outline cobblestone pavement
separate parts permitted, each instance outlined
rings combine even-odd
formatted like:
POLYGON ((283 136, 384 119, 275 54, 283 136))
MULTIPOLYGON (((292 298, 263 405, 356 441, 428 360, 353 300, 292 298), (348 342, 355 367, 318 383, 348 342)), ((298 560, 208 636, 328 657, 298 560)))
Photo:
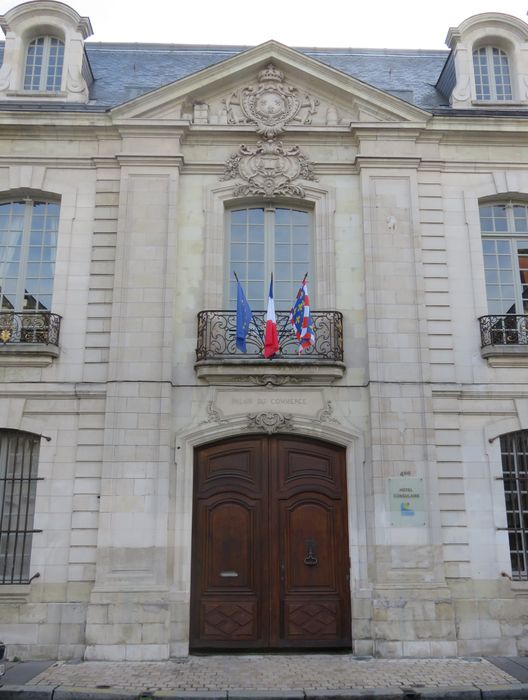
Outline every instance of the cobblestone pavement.
POLYGON ((91 687, 133 688, 151 691, 160 690, 291 690, 393 687, 407 688, 461 686, 481 687, 485 686, 517 684, 517 680, 484 659, 420 659, 390 660, 368 659, 362 660, 347 654, 326 654, 308 655, 255 655, 190 657, 163 662, 84 662, 78 663, 58 662, 32 680, 31 685, 91 687))

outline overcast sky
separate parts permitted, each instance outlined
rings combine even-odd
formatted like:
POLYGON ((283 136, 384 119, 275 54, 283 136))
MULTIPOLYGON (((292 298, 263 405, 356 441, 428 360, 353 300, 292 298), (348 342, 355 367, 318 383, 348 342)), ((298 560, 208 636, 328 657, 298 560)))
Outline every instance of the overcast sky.
MULTIPOLYGON (((271 39, 293 46, 443 49, 448 27, 457 25, 464 19, 479 12, 500 11, 527 20, 528 0, 399 0, 140 0, 70 0, 69 4, 81 14, 90 17, 94 31, 91 41, 116 41, 255 45, 271 39)), ((4 12, 17 4, 16 0, 0 0, 0 12, 4 12)))

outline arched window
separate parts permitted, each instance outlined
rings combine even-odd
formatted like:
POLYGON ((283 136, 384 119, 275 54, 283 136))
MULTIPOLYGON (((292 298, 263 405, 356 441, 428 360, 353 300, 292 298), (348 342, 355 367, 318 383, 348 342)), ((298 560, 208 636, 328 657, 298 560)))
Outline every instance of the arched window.
POLYGON ((14 201, 0 201, 0 310, 27 311, 47 311, 51 310, 59 214, 59 203, 27 198, 14 201))
POLYGON ((26 583, 29 579, 31 550, 35 504, 40 436, 14 430, 0 430, 0 584, 26 583))
POLYGON ((256 206, 252 207, 231 209, 227 212, 228 220, 228 256, 229 272, 226 276, 229 280, 227 299, 229 308, 235 308, 237 295, 236 284, 232 278, 235 271, 245 290, 248 301, 253 310, 266 308, 271 271, 274 275, 274 289, 275 305, 277 309, 289 310, 292 306, 304 274, 312 269, 312 215, 310 211, 282 206, 256 206))
POLYGON ((490 46, 484 46, 473 51, 473 60, 476 97, 477 100, 491 100, 504 101, 513 100, 509 62, 507 53, 501 49, 490 46))
POLYGON ((61 90, 64 50, 64 44, 59 38, 48 36, 41 36, 32 40, 28 45, 26 55, 26 62, 24 76, 24 90, 41 91, 56 92, 61 90))
POLYGON ((480 219, 483 244, 485 275, 489 314, 504 315, 528 315, 528 206, 521 203, 509 202, 507 203, 488 203, 480 205, 480 219))
POLYGON ((512 572, 513 579, 528 580, 528 430, 522 430, 505 435, 500 438, 507 522, 512 572))

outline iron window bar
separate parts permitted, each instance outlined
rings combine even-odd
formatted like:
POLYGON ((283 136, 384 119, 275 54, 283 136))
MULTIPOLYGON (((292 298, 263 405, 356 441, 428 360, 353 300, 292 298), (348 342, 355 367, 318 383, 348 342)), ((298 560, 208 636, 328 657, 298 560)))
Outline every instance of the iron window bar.
POLYGON ((47 311, 30 311, 20 312, 1 310, 0 315, 0 345, 13 344, 48 344, 58 346, 60 332, 61 316, 47 311))
MULTIPOLYGON (((236 311, 222 310, 205 310, 198 313, 197 347, 196 352, 197 361, 210 360, 232 360, 263 359, 264 334, 266 311, 253 311, 253 317, 246 340, 247 352, 243 353, 236 349, 236 311)), ((316 343, 299 354, 299 342, 289 321, 290 311, 276 311, 276 320, 280 349, 273 359, 304 360, 313 362, 320 361, 343 362, 343 318, 341 313, 336 311, 311 311, 311 315, 316 343)))
POLYGON ((0 584, 21 584, 30 582, 29 573, 32 538, 33 534, 41 531, 33 527, 36 482, 42 479, 37 476, 40 436, 13 430, 1 430, 0 436, 0 584))
POLYGON ((523 430, 503 435, 500 439, 506 512, 512 572, 512 579, 528 581, 528 430, 523 430))
POLYGON ((487 315, 479 318, 481 337, 481 346, 485 347, 493 345, 515 345, 528 346, 528 315, 504 314, 506 315, 487 315))

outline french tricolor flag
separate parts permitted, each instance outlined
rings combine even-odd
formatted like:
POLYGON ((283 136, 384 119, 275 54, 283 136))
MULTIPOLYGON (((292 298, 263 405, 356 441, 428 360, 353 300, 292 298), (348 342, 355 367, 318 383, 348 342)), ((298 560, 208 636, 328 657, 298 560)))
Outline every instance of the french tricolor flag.
POLYGON ((271 277, 267 310, 264 343, 264 357, 269 358, 276 354, 279 350, 279 343, 277 330, 275 308, 273 294, 273 273, 271 277))

